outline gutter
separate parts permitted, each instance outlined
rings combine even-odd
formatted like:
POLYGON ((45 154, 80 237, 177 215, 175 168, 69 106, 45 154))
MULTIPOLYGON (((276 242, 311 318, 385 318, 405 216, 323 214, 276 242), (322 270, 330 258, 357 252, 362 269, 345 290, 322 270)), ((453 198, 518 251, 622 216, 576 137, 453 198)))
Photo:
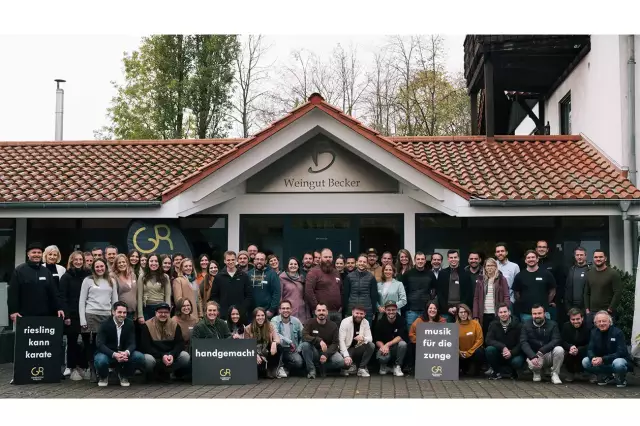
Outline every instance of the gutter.
POLYGON ((628 128, 629 136, 628 147, 630 154, 629 165, 630 170, 629 177, 632 184, 637 185, 637 178, 640 168, 638 164, 638 160, 640 158, 636 141, 635 104, 636 100, 635 93, 635 35, 628 35, 628 60, 627 64, 628 70, 628 128))
POLYGON ((82 208, 86 209, 97 208, 157 208, 161 207, 162 202, 158 200, 156 201, 132 201, 90 202, 62 201, 46 202, 0 202, 0 209, 65 209, 82 208))
POLYGON ((554 206, 614 206, 619 207, 621 202, 627 202, 634 205, 640 205, 640 199, 585 199, 539 200, 497 200, 471 199, 469 202, 470 207, 531 207, 554 206))

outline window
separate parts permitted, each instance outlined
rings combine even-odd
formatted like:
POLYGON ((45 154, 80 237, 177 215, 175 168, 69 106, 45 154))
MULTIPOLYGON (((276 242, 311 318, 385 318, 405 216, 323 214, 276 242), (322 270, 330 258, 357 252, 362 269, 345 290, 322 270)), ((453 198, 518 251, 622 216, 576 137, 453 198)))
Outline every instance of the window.
POLYGON ((572 134, 571 123, 571 91, 559 102, 560 120, 560 134, 567 135, 572 134))
POLYGON ((15 219, 0 219, 0 282, 8 282, 13 271, 15 259, 15 219))

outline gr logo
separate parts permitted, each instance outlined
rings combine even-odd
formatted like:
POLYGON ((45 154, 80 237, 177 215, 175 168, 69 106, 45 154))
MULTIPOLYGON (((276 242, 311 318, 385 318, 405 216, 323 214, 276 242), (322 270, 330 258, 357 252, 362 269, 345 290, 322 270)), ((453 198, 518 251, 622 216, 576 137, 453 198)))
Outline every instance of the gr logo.
POLYGON ((220 375, 221 380, 226 381, 230 380, 231 376, 231 370, 229 369, 220 369, 219 373, 220 375))
POLYGON ((442 376, 442 367, 440 366, 432 366, 431 371, 431 372, 434 377, 438 377, 442 376))
POLYGON ((33 367, 31 370, 32 381, 33 380, 40 380, 43 378, 44 374, 44 368, 42 367, 33 367))

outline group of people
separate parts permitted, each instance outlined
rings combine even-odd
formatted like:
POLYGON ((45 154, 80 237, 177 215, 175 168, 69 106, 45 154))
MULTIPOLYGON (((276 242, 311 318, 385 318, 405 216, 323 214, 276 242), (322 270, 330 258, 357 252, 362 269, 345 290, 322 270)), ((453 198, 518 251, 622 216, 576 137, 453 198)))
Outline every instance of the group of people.
POLYGON ((376 361, 381 375, 391 371, 396 377, 413 372, 417 325, 422 322, 458 322, 461 373, 475 375, 484 370, 491 380, 516 375, 526 365, 537 382, 548 369, 553 383, 561 383, 560 370, 564 362, 567 382, 580 373, 592 374, 591 381, 626 386, 626 372, 632 362, 622 332, 613 325, 621 292, 620 276, 607 265, 604 250, 595 251, 592 265, 587 264, 585 249, 575 248, 575 264, 564 274, 562 283, 557 283, 557 271, 546 259, 549 244, 539 240, 535 249, 525 252, 525 270, 509 260, 506 244, 496 244, 494 257, 482 259, 480 252, 470 252, 467 267, 461 268, 459 251, 449 249, 444 269, 442 253, 431 253, 428 263, 426 253, 401 250, 396 256, 386 251, 379 257, 374 247, 357 256, 334 256, 330 249, 305 253, 300 262, 295 256, 282 263, 273 253, 267 257, 255 244, 240 252, 226 251, 222 267, 203 253, 196 262, 182 255, 142 254, 135 250, 123 255, 115 246, 71 253, 66 268, 59 265, 62 256, 57 246, 28 245, 28 261, 15 269, 9 285, 9 313, 14 322, 18 316, 63 316, 66 339, 66 374, 73 380, 88 379, 106 387, 110 368, 117 368, 123 387, 137 368, 150 380, 188 379, 190 375, 190 342, 192 338, 254 338, 257 343, 256 362, 260 373, 271 379, 300 373, 311 379, 331 371, 368 378, 370 365, 376 361), (570 318, 566 323, 555 321, 564 314, 570 318))

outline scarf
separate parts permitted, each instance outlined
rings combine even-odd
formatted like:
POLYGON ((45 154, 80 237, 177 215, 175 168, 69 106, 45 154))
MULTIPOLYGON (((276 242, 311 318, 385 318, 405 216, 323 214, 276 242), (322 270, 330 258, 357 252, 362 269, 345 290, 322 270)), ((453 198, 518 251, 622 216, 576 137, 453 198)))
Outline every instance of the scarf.
POLYGON ((178 324, 175 319, 171 318, 163 323, 159 321, 155 317, 145 322, 149 331, 152 341, 164 341, 173 340, 175 336, 176 331, 178 324))

